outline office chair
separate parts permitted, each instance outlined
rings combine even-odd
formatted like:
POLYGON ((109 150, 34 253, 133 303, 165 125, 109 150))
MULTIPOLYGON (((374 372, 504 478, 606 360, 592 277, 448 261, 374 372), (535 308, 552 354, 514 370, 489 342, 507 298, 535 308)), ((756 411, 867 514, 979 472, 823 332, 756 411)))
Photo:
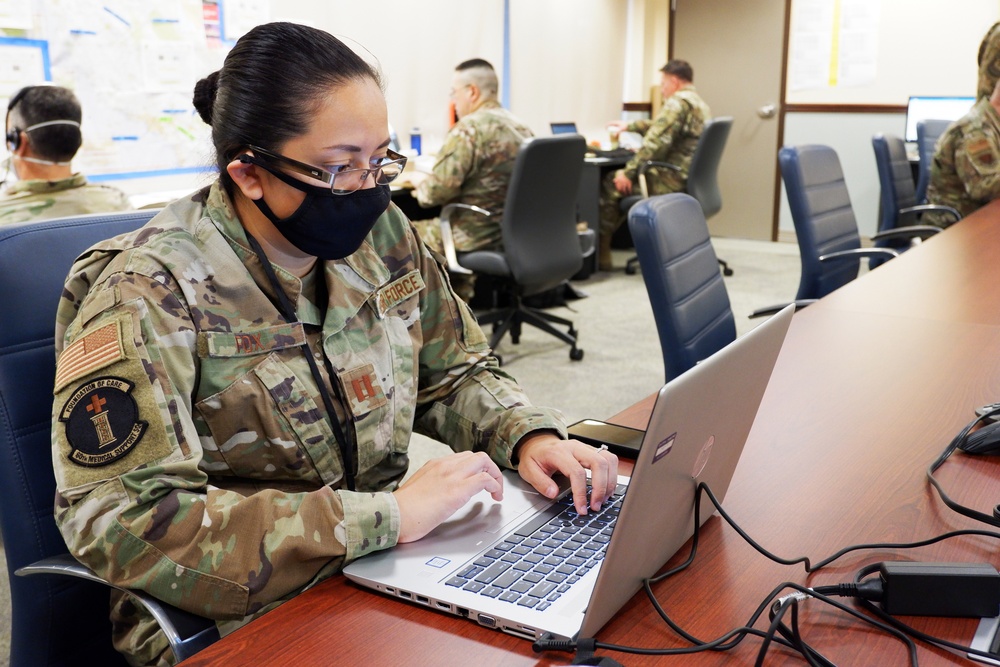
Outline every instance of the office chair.
POLYGON ((572 322, 526 305, 523 299, 550 290, 566 282, 579 271, 583 263, 583 245, 593 246, 593 239, 584 243, 576 229, 576 202, 586 145, 582 135, 566 134, 527 139, 519 149, 509 183, 501 226, 503 249, 456 253, 452 241, 448 211, 442 210, 441 222, 442 238, 450 270, 468 271, 497 278, 509 299, 508 305, 488 311, 478 317, 480 325, 493 324, 490 346, 494 348, 509 330, 513 344, 519 343, 522 324, 530 324, 570 344, 570 359, 583 359, 583 350, 577 347, 577 334, 572 322), (552 324, 568 327, 568 332, 559 331, 552 324))
POLYGON ((666 382, 671 380, 736 339, 736 327, 727 290, 721 274, 701 205, 693 196, 681 192, 645 198, 629 211, 628 221, 656 324, 663 356, 666 382))
MULTIPOLYGON (((695 198, 702 207, 705 218, 709 219, 721 210, 722 200, 718 182, 718 169, 723 151, 733 123, 733 117, 719 117, 707 121, 704 127, 690 165, 685 192, 695 198)), ((666 162, 647 161, 639 167, 638 180, 642 196, 632 196, 623 198, 620 203, 620 210, 627 213, 636 203, 649 196, 649 190, 646 184, 646 171, 651 167, 671 169, 679 172, 680 167, 666 162)), ((625 272, 634 275, 639 260, 637 256, 627 260, 625 272)), ((730 276, 734 273, 726 261, 718 259, 724 275, 730 276)))
POLYGON ((917 122, 917 148, 919 157, 918 180, 915 194, 917 203, 921 204, 926 203, 926 193, 930 177, 930 166, 934 156, 937 141, 951 123, 951 121, 936 119, 930 119, 917 122))
MULTIPOLYGON (((891 259, 899 254, 897 250, 887 247, 862 248, 856 220, 839 159, 833 148, 821 145, 804 145, 779 149, 779 165, 796 232, 802 269, 795 304, 801 307, 832 292, 857 277, 862 259, 869 258, 891 259)), ((935 226, 900 227, 872 235, 873 241, 900 239, 926 238, 941 230, 935 226)), ((777 307, 764 308, 754 312, 751 317, 773 312, 777 307)))
MULTIPOLYGON (((125 665, 124 659, 112 648, 108 585, 70 556, 53 518, 55 482, 52 466, 51 424, 55 363, 54 340, 55 311, 70 267, 76 256, 98 241, 136 229, 149 220, 157 211, 145 210, 65 218, 0 227, 0 322, 0 422, 0 524, 5 548, 12 603, 11 667, 49 667, 86 664, 125 665)), ((163 605, 143 594, 134 594, 160 620, 178 655, 185 657, 218 638, 214 623, 163 605), (177 611, 172 624, 167 617, 177 611)))
MULTIPOLYGON (((912 227, 916 225, 920 214, 929 211, 941 212, 956 221, 962 218, 958 211, 951 207, 939 205, 918 204, 909 160, 906 154, 905 143, 901 137, 879 133, 873 136, 872 141, 881 189, 878 231, 882 232, 901 227, 912 227)), ((907 239, 898 239, 891 241, 876 241, 876 247, 894 247, 901 250, 907 246, 907 239)), ((873 257, 869 264, 873 268, 883 261, 873 257)))

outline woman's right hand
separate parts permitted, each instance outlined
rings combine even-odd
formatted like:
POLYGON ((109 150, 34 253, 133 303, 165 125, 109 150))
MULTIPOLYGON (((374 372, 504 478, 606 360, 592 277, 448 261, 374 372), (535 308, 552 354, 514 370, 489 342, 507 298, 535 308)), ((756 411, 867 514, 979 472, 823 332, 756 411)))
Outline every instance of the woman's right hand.
POLYGON ((431 460, 419 469, 407 482, 394 492, 400 514, 400 526, 399 543, 415 541, 423 537, 465 505, 474 495, 484 490, 490 493, 494 500, 501 501, 503 496, 503 481, 500 470, 486 453, 466 451, 431 460))

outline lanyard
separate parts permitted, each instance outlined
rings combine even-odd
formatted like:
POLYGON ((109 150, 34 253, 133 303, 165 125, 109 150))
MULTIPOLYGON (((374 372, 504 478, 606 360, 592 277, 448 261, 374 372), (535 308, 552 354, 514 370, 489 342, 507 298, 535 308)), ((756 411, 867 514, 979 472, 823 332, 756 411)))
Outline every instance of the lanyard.
MULTIPOLYGON (((349 443, 342 426, 337 416, 332 399, 306 340, 302 347, 312 375, 321 395, 341 453, 344 470, 345 483, 349 491, 355 491, 355 468, 356 448, 349 443)), ((281 312, 287 323, 294 323, 298 321, 294 308, 281 286, 270 262, 256 239, 247 230, 246 235, 253 251, 262 265, 272 287, 277 295, 281 312)), ((337 391, 338 384, 332 364, 326 359, 326 366, 332 387, 337 391)), ((323 288, 319 293, 326 294, 325 276, 320 276, 320 283, 323 288)), ((345 407, 345 415, 349 414, 345 400, 338 392, 338 398, 345 407)))

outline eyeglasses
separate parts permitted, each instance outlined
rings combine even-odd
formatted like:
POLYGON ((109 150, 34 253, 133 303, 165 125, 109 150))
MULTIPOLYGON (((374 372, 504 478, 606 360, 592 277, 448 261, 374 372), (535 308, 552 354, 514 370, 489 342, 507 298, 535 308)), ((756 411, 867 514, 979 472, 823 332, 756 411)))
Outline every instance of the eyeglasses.
POLYGON ((247 146, 258 156, 280 164, 295 172, 323 182, 329 185, 332 193, 336 195, 343 195, 356 191, 362 187, 370 175, 374 175, 376 185, 385 185, 391 182, 401 174, 407 162, 407 157, 388 149, 385 157, 374 160, 375 165, 368 168, 356 169, 343 168, 334 173, 327 170, 294 160, 259 147, 251 145, 247 146))
POLYGON ((449 93, 449 97, 453 99, 457 94, 459 92, 466 89, 471 87, 471 84, 466 84, 466 85, 455 88, 450 89, 449 93))

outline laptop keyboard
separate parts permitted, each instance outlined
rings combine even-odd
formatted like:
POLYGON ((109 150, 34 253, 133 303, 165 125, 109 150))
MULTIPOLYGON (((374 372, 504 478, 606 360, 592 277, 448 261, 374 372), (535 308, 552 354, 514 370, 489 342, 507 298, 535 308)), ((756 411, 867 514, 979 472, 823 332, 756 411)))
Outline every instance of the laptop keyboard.
POLYGON ((571 493, 567 493, 531 521, 515 530, 492 548, 461 568, 447 580, 446 584, 523 607, 544 610, 565 593, 603 559, 626 487, 618 484, 615 494, 606 501, 600 510, 580 516, 573 505, 571 493))

